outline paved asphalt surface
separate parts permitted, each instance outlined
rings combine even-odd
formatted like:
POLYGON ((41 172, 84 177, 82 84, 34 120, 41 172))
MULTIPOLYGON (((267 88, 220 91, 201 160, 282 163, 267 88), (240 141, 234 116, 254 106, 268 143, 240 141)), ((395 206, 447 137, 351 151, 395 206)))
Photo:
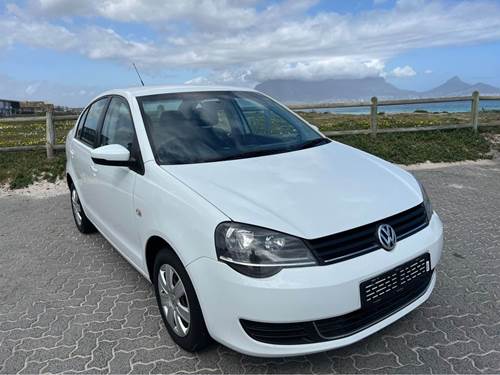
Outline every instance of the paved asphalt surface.
POLYGON ((445 252, 439 268, 436 289, 428 302, 401 320, 380 332, 350 347, 310 356, 282 359, 260 359, 241 355, 217 344, 202 353, 192 354, 180 350, 171 340, 162 324, 150 285, 98 234, 87 236, 81 235, 73 225, 68 195, 36 200, 18 197, 0 197, 0 373, 78 372, 99 373, 297 373, 373 373, 377 372, 414 373, 500 373, 500 161, 494 165, 450 167, 442 169, 416 172, 427 187, 436 209, 445 224, 446 238, 445 252))

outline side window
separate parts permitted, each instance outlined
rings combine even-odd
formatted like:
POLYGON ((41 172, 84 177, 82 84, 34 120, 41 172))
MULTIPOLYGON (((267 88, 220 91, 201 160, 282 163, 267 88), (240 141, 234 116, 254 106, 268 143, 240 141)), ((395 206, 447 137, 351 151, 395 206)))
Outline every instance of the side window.
POLYGON ((106 113, 101 132, 100 141, 100 146, 112 144, 119 144, 125 147, 130 151, 134 140, 134 127, 130 111, 127 103, 124 99, 117 97, 113 97, 106 113))
POLYGON ((255 135, 268 136, 278 135, 291 137, 292 138, 298 136, 298 131, 293 125, 279 114, 274 112, 254 101, 247 99, 237 99, 238 104, 240 107, 250 129, 251 133, 255 135))
POLYGON ((75 135, 76 138, 80 138, 81 130, 82 130, 82 126, 84 122, 88 112, 88 108, 84 110, 84 111, 81 115, 79 119, 78 126, 77 124, 77 129, 75 135))
POLYGON ((108 98, 103 98, 92 104, 87 113, 87 115, 80 134, 80 139, 89 145, 94 146, 96 140, 97 134, 97 127, 103 111, 106 105, 108 98))

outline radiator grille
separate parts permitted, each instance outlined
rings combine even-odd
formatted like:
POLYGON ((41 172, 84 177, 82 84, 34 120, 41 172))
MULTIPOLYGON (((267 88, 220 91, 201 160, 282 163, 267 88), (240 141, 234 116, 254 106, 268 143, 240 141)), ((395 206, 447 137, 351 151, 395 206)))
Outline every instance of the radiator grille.
POLYGON ((381 220, 356 228, 329 236, 307 241, 309 247, 314 251, 316 255, 323 264, 329 264, 345 260, 362 255, 381 248, 376 235, 379 225, 388 224, 392 226, 396 233, 398 241, 403 239, 425 228, 428 224, 427 214, 423 203, 403 212, 381 220))

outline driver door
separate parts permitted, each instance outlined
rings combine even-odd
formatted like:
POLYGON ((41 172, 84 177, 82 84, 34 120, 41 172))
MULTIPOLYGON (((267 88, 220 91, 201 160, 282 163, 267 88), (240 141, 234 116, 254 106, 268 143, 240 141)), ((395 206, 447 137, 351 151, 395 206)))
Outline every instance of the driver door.
MULTIPOLYGON (((135 229, 134 191, 137 175, 142 172, 139 168, 118 166, 96 165, 94 173, 94 181, 92 185, 95 190, 92 195, 95 202, 94 206, 97 212, 99 223, 106 238, 126 256, 129 260, 138 265, 140 262, 137 249, 140 248, 138 234, 135 229)), ((111 100, 101 127, 97 147, 113 144, 119 144, 127 148, 130 152, 132 160, 140 161, 141 159, 132 118, 128 103, 123 97, 114 96, 111 100)))

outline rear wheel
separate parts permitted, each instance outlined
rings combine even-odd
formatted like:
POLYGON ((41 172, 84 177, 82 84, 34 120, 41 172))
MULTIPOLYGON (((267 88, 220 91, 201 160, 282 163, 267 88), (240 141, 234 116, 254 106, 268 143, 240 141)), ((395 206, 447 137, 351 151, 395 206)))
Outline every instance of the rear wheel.
POLYGON ((186 350, 191 352, 203 349, 209 344, 211 340, 205 324, 200 305, 193 286, 185 269, 176 255, 169 248, 164 248, 157 255, 154 266, 154 274, 152 280, 155 290, 157 301, 163 321, 172 339, 181 347, 186 350))
POLYGON ((80 232, 86 234, 95 232, 97 230, 94 226, 86 216, 77 191, 72 183, 70 187, 70 192, 72 211, 75 223, 77 227, 80 232))

